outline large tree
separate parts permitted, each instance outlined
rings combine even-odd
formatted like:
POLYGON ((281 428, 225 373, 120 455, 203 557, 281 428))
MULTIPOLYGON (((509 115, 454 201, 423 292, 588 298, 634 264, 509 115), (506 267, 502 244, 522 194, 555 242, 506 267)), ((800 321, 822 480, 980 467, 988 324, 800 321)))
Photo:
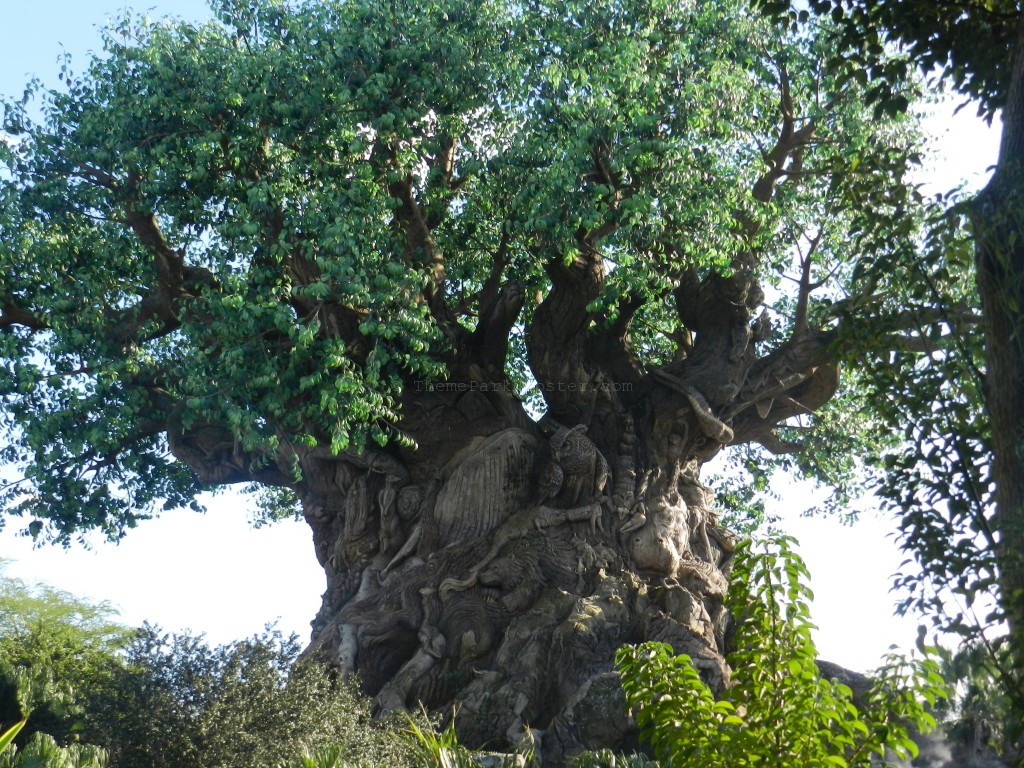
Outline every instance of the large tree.
MULTIPOLYGON (((22 473, 5 491, 5 507, 37 534, 66 542, 97 527, 115 539, 156 510, 192 504, 202 488, 249 482, 270 488, 267 505, 300 505, 328 580, 310 650, 359 675, 381 708, 458 705, 457 724, 469 742, 522 738, 527 725, 545 729, 542 754, 553 763, 572 750, 618 743, 628 729, 611 657, 623 642, 662 639, 691 656, 713 686, 725 685, 726 614, 722 604, 735 538, 721 523, 700 468, 727 445, 753 473, 752 494, 772 460, 840 485, 853 477, 855 449, 891 440, 859 406, 857 362, 927 354, 950 333, 948 322, 913 313, 919 205, 904 176, 914 157, 914 125, 897 113, 873 117, 856 82, 845 82, 810 24, 783 35, 737 2, 579 2, 575 0, 285 3, 220 1, 214 24, 123 22, 107 32, 105 51, 60 90, 42 92, 43 120, 34 123, 24 102, 5 103, 4 175, 0 179, 0 336, 7 459, 22 473)), ((957 289, 956 263, 925 276, 957 289)))

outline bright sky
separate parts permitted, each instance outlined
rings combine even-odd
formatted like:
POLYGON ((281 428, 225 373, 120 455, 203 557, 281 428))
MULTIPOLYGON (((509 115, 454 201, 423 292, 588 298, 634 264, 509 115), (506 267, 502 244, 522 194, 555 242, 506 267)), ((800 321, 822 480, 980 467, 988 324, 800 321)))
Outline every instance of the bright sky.
MULTIPOLYGON (((206 634, 213 642, 226 642, 258 632, 269 621, 308 640, 309 624, 317 610, 325 579, 313 553, 309 530, 304 523, 284 523, 258 530, 250 528, 244 498, 226 494, 212 498, 205 518, 189 512, 172 513, 136 528, 119 546, 98 543, 90 550, 33 549, 29 540, 15 536, 16 520, 0 533, 0 557, 13 560, 6 575, 47 583, 95 600, 109 600, 120 609, 122 621, 135 626, 147 620, 169 630, 189 629, 206 634)), ((800 540, 816 597, 813 610, 820 656, 853 669, 873 669, 891 644, 910 649, 916 636, 917 621, 893 619, 894 597, 889 593, 892 577, 905 557, 893 543, 893 522, 868 514, 852 527, 819 518, 799 517, 809 504, 807 493, 795 487, 775 511, 784 517, 786 530, 800 540)), ((35 74, 48 84, 57 84, 57 58, 65 50, 80 62, 87 51, 99 49, 97 26, 129 6, 154 16, 174 15, 194 20, 210 15, 204 0, 0 0, 0 94, 19 96, 28 77, 35 74)), ((965 180, 978 187, 995 159, 997 136, 974 119, 969 108, 956 117, 931 120, 937 143, 927 176, 935 192, 965 180)))

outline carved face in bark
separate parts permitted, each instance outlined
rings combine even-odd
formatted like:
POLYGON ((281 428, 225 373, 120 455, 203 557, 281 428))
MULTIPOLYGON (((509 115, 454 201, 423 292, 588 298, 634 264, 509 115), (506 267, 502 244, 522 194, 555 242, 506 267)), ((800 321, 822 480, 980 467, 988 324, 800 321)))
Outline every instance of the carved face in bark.
POLYGON ((689 529, 687 525, 688 510, 680 495, 674 494, 660 498, 647 505, 647 521, 642 527, 628 534, 628 550, 638 568, 668 577, 676 575, 680 563, 689 553, 689 529))

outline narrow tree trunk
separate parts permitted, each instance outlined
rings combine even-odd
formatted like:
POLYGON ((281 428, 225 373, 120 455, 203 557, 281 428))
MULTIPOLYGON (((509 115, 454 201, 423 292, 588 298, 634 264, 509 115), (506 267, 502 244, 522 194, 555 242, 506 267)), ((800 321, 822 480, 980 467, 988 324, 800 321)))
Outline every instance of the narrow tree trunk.
POLYGON ((583 426, 531 421, 516 397, 500 384, 466 381, 441 391, 409 392, 404 428, 420 443, 416 452, 307 460, 304 508, 329 582, 310 649, 358 676, 381 710, 423 705, 455 715, 460 738, 473 747, 538 739, 545 764, 557 764, 582 748, 620 747, 633 733, 613 664, 614 651, 622 644, 659 639, 692 656, 708 682, 720 689, 728 679, 722 653, 726 620, 723 602, 734 539, 715 520, 708 491, 698 481, 699 462, 686 454, 678 437, 658 436, 653 424, 624 412, 593 414, 607 440, 598 447, 583 426))
POLYGON ((986 402, 992 424, 996 512, 993 525, 1000 539, 997 552, 1002 603, 1010 630, 1015 675, 1010 683, 1020 724, 1024 729, 1024 20, 1022 16, 1014 57, 998 165, 992 180, 976 201, 973 220, 975 230, 977 273, 986 334, 986 402))

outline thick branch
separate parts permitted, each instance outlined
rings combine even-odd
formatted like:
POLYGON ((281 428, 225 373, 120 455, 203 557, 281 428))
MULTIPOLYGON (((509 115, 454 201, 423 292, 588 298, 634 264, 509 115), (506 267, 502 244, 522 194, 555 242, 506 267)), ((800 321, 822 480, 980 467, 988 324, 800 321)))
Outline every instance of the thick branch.
POLYGON ((758 442, 773 452, 778 452, 778 439, 773 432, 776 427, 793 417, 814 413, 828 402, 837 393, 839 382, 839 368, 837 364, 827 363, 801 373, 797 384, 781 392, 777 392, 773 398, 764 397, 756 402, 756 408, 746 410, 734 420, 735 443, 758 442))
POLYGON ((812 240, 807 253, 801 257, 801 272, 794 324, 793 336, 799 336, 805 334, 808 328, 808 310, 810 295, 814 287, 811 282, 811 274, 812 256, 820 243, 822 235, 821 230, 812 240))
POLYGON ((508 227, 503 227, 501 239, 497 249, 492 255, 491 265, 488 276, 476 296, 480 317, 484 316, 489 313, 497 301, 504 276, 504 272, 508 262, 510 239, 508 227))
POLYGON ((158 278, 158 292, 162 305, 160 309, 169 319, 176 316, 174 302, 180 295, 184 278, 184 259, 181 253, 170 248, 158 226, 155 215, 142 213, 134 209, 129 209, 126 213, 126 222, 144 247, 154 255, 158 278))
POLYGON ((0 330, 14 326, 20 326, 35 331, 45 330, 49 326, 42 318, 13 304, 10 300, 0 298, 0 330))
POLYGON ((795 127, 797 122, 788 72, 784 65, 780 69, 780 99, 779 108, 782 120, 778 137, 774 146, 764 157, 769 169, 758 179, 753 188, 753 196, 755 200, 764 203, 769 201, 779 180, 786 176, 791 170, 786 167, 792 158, 799 166, 799 153, 813 138, 817 125, 814 120, 809 120, 800 128, 795 127))
POLYGON ((472 362, 482 365, 488 374, 496 378, 504 378, 504 365, 507 358, 511 331, 519 316, 525 301, 525 293, 521 284, 513 281, 505 285, 496 298, 486 308, 482 308, 477 327, 471 337, 472 362))
POLYGON ((408 264, 417 264, 426 268, 428 275, 428 284, 425 290, 425 297, 435 316, 439 319, 449 319, 447 309, 444 302, 444 290, 445 268, 443 257, 433 240, 429 227, 415 196, 412 177, 408 175, 400 181, 390 185, 389 193, 402 203, 394 212, 395 226, 405 234, 404 256, 408 264))
POLYGON ((560 254, 548 255, 546 268, 552 282, 552 288, 542 303, 536 308, 527 341, 531 368, 538 382, 546 387, 545 392, 554 417, 558 418, 573 399, 559 388, 565 385, 581 385, 589 382, 586 342, 592 319, 588 306, 599 295, 604 285, 605 273, 603 261, 599 251, 584 247, 572 262, 566 266, 560 254))
POLYGON ((257 482, 269 485, 289 485, 293 479, 278 470, 274 461, 268 463, 257 461, 257 457, 243 450, 235 436, 224 427, 208 424, 193 427, 187 430, 171 428, 167 430, 168 441, 173 455, 192 469, 201 483, 208 486, 231 484, 246 482, 257 482))

